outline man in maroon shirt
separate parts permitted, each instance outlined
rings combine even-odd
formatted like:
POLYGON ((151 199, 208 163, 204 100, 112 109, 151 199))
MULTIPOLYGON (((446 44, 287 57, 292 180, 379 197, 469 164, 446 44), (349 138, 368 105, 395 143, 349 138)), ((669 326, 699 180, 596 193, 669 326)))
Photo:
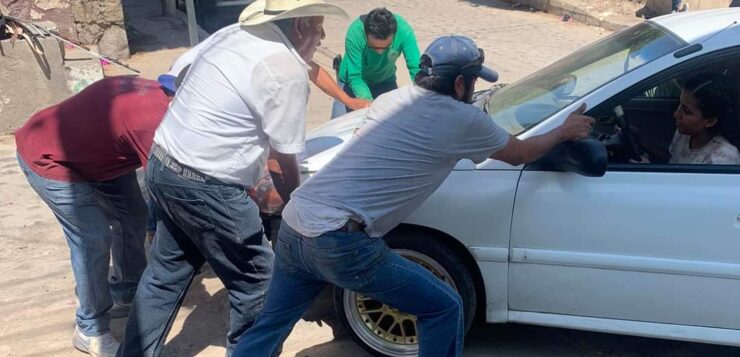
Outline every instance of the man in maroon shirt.
POLYGON ((110 335, 109 320, 118 313, 124 316, 134 297, 137 285, 145 266, 144 241, 147 210, 134 170, 145 165, 154 134, 168 107, 170 99, 157 82, 134 77, 119 76, 103 79, 91 85, 75 96, 33 115, 24 126, 15 132, 19 164, 32 187, 52 210, 62 227, 69 246, 79 305, 76 314, 77 324, 73 338, 75 347, 94 356, 114 356, 119 343, 110 335), (109 276, 109 263, 112 252, 113 268, 109 276))

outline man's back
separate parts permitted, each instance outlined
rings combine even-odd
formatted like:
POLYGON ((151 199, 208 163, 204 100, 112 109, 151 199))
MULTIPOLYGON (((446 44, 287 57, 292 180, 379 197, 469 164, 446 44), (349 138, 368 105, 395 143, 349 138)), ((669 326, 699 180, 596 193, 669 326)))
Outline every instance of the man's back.
POLYGON ((291 142, 295 133, 303 134, 306 100, 308 96, 308 69, 280 30, 273 23, 244 29, 234 25, 215 34, 209 45, 202 49, 179 88, 175 99, 155 137, 155 141, 181 163, 226 182, 251 186, 257 181, 266 160, 268 145, 278 146, 283 142, 291 142), (276 108, 285 111, 285 117, 275 114, 276 108), (292 101, 286 99, 285 92, 290 92, 292 101))
POLYGON ((486 114, 472 106, 443 95, 414 86, 407 86, 379 97, 368 112, 366 122, 357 134, 331 162, 296 190, 283 214, 285 220, 295 229, 307 236, 315 236, 327 230, 337 229, 349 218, 364 222, 370 236, 382 236, 420 205, 445 179, 460 159, 467 158, 479 163, 505 145, 509 134, 496 126, 486 114))
POLYGON ((16 140, 19 153, 33 171, 46 178, 64 181, 103 181, 115 178, 133 170, 145 163, 155 130, 166 112, 169 100, 156 82, 134 77, 119 76, 106 78, 94 83, 76 95, 54 106, 45 109, 33 115, 24 126, 16 132, 16 140))

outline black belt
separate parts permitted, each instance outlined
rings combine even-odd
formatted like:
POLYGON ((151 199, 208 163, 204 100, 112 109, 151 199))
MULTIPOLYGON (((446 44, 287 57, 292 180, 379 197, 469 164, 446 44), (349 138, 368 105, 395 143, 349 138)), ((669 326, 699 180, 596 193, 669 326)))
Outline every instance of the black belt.
POLYGON ((160 161, 168 168, 179 175, 189 179, 201 182, 206 182, 208 176, 196 170, 180 164, 177 160, 171 157, 165 150, 155 143, 152 147, 150 154, 157 158, 160 161))
POLYGON ((350 233, 364 231, 365 227, 363 223, 355 221, 351 219, 348 219, 347 223, 343 226, 337 230, 342 231, 350 233))

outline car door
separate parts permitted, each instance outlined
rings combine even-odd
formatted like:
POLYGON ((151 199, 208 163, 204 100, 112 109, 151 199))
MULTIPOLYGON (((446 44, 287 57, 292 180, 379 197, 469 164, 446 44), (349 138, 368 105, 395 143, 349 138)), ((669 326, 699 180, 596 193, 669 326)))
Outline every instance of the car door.
POLYGON ((740 172, 657 172, 649 170, 633 171, 611 169, 603 178, 589 178, 567 173, 525 171, 521 178, 515 202, 510 261, 509 306, 511 310, 738 329, 740 325, 740 249, 740 192, 737 185, 740 180, 740 172))
MULTIPOLYGON (((563 315, 731 329, 740 329, 740 246, 740 166, 725 166, 611 163, 604 177, 592 178, 569 173, 540 171, 524 168, 515 199, 510 255, 509 306, 511 311, 538 314, 563 315)), ((635 99, 635 92, 643 92, 661 76, 664 81, 670 74, 660 73, 625 91, 618 92, 602 105, 631 104, 632 116, 639 116, 639 106, 650 102, 644 98, 635 99)), ((714 54, 688 62, 680 67, 683 73, 696 72, 720 54, 714 54)), ((721 52, 722 61, 740 63, 740 55, 735 52, 721 52)))

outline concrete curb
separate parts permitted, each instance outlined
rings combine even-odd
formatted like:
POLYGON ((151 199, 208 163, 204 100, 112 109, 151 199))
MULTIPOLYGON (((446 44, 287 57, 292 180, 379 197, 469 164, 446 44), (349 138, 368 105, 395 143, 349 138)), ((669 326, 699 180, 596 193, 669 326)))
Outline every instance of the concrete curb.
POLYGON ((601 17, 583 10, 565 1, 557 0, 506 0, 507 2, 516 3, 529 6, 536 9, 558 16, 568 15, 574 20, 591 26, 595 26, 613 31, 618 31, 640 22, 644 20, 639 18, 620 15, 612 15, 605 17, 601 17))

